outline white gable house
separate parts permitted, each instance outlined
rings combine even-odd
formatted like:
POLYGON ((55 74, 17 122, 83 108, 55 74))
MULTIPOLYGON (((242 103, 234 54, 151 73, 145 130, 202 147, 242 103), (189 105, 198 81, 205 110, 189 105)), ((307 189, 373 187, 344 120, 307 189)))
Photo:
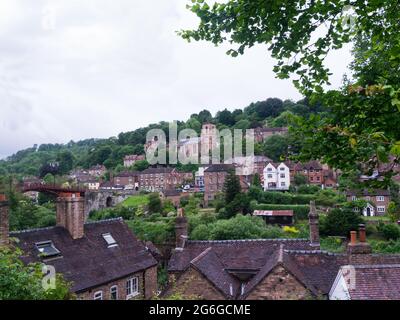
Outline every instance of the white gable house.
POLYGON ((263 176, 264 176, 264 191, 273 190, 289 190, 290 184, 290 171, 289 167, 282 163, 278 165, 275 165, 271 163, 268 163, 264 170, 263 176))

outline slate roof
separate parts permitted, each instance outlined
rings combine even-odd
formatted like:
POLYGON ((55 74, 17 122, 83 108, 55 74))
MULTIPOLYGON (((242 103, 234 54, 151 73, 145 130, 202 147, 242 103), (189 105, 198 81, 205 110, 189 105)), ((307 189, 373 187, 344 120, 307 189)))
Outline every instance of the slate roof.
POLYGON ((67 281, 72 282, 72 291, 78 293, 103 284, 122 278, 156 265, 156 261, 150 252, 134 235, 122 218, 84 224, 85 237, 73 240, 67 230, 62 227, 51 227, 10 233, 11 237, 18 238, 17 246, 24 250, 24 255, 20 258, 24 263, 38 262, 42 261, 35 246, 36 243, 50 240, 61 253, 59 257, 47 260, 47 264, 53 265, 58 273, 62 273, 67 281), (109 232, 119 245, 110 249, 102 235, 109 232))
POLYGON ((340 254, 317 250, 305 239, 269 239, 264 240, 235 240, 213 241, 187 241, 185 248, 174 252, 169 263, 168 272, 180 274, 191 267, 203 274, 227 299, 245 299, 258 284, 274 270, 277 266, 281 266, 294 277, 315 296, 328 296, 341 267, 350 264, 356 266, 358 286, 356 290, 350 292, 352 299, 400 299, 400 255, 368 254, 355 255, 351 257, 346 254, 340 254), (248 278, 240 279, 240 274, 247 274, 248 278))
POLYGON ((346 191, 346 195, 349 196, 361 196, 359 195, 366 196, 390 196, 390 191, 381 189, 377 189, 371 190, 365 189, 363 190, 350 190, 346 191))
POLYGON ((230 164, 214 164, 210 166, 204 171, 208 173, 213 172, 227 172, 230 170, 231 170, 235 169, 234 165, 230 164))
POLYGON ((400 300, 400 264, 395 265, 361 265, 355 266, 356 275, 355 278, 355 288, 348 291, 352 300, 400 300))
POLYGON ((160 167, 156 168, 149 168, 139 173, 142 175, 151 174, 167 173, 171 173, 175 170, 173 168, 169 167, 160 167))

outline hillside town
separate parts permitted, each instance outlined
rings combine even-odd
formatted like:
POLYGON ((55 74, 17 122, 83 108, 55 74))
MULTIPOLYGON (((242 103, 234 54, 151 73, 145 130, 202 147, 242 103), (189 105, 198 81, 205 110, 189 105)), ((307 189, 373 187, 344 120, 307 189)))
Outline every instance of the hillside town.
MULTIPOLYGON (((2 0, 1 5, 0 97, 2 102, 0 132, 0 302, 34 300, 42 317, 51 313, 36 301, 64 301, 84 301, 101 313, 112 310, 104 301, 124 301, 129 313, 140 319, 170 318, 177 319, 225 316, 265 317, 271 313, 271 301, 309 301, 400 300, 400 1, 388 0, 361 1, 333 0, 329 1, 199 0, 175 1, 34 1, 2 0)), ((278 303, 280 315, 301 314, 300 307, 284 308, 278 303)), ((21 310, 33 313, 36 309, 10 304, 14 317, 21 310)), ((344 316, 340 306, 332 316, 344 316)), ((313 309, 304 314, 322 316, 313 309)), ((56 312, 66 315, 58 303, 56 312)))

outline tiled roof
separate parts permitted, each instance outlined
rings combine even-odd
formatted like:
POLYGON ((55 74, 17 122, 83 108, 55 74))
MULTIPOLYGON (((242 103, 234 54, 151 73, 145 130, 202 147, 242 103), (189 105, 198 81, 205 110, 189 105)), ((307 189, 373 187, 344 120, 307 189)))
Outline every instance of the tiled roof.
POLYGON ((390 196, 390 191, 386 190, 379 189, 371 190, 366 189, 362 190, 350 190, 346 191, 346 195, 349 196, 390 196))
POLYGON ((173 168, 169 167, 160 167, 156 168, 149 168, 139 173, 143 175, 148 174, 152 174, 167 173, 171 173, 175 170, 173 168))
POLYGON ((61 256, 53 259, 48 263, 54 266, 57 272, 63 274, 66 280, 72 282, 72 291, 77 292, 81 292, 93 287, 113 281, 156 265, 157 262, 146 248, 134 235, 122 219, 114 219, 85 224, 84 228, 85 236, 80 239, 73 240, 67 230, 62 227, 54 227, 16 232, 9 235, 19 239, 18 246, 24 251, 24 255, 20 258, 26 263, 42 261, 35 246, 36 243, 46 241, 52 241, 55 247, 61 252, 61 256), (108 248, 107 244, 102 235, 106 233, 110 233, 119 245, 116 247, 108 248))
POLYGON ((235 168, 234 165, 230 164, 214 164, 210 166, 205 170, 206 173, 215 172, 226 172, 235 168))
POLYGON ((394 265, 362 265, 354 266, 356 272, 355 275, 355 284, 354 288, 349 290, 350 296, 352 300, 400 300, 400 264, 394 265))

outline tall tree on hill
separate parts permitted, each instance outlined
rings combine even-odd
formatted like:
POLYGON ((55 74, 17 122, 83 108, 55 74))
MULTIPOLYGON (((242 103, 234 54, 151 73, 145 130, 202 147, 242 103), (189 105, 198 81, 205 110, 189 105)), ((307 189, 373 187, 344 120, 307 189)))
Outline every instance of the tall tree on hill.
POLYGON ((234 170, 230 170, 225 180, 223 189, 225 202, 228 204, 234 200, 236 196, 240 194, 241 193, 241 189, 239 177, 236 175, 234 170))

